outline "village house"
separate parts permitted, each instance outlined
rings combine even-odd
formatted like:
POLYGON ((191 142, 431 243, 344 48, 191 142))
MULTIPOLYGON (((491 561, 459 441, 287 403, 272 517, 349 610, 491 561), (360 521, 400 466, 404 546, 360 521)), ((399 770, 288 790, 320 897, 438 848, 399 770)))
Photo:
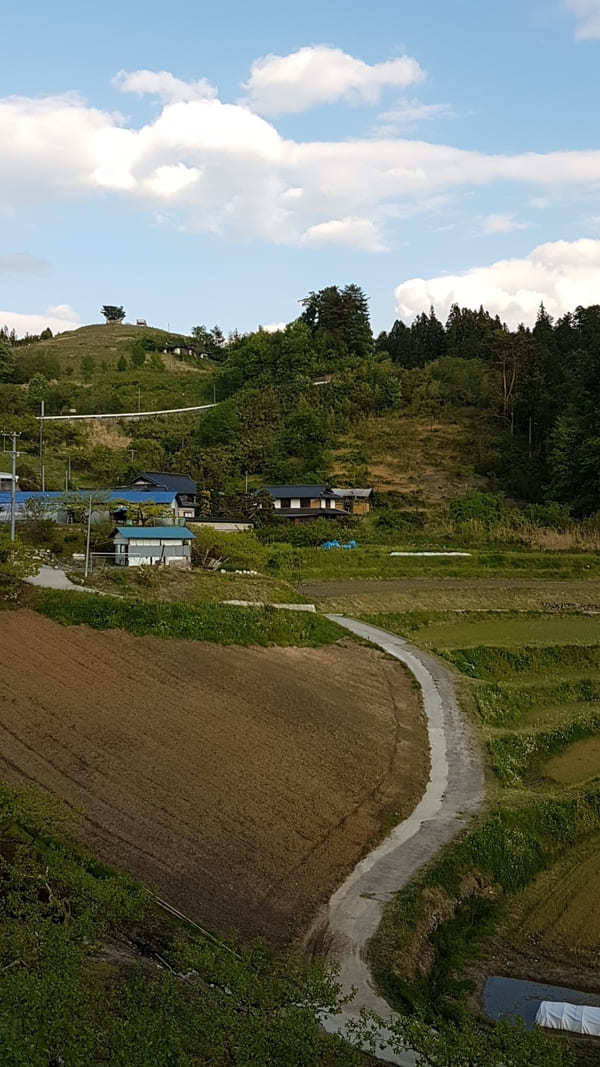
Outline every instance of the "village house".
POLYGON ((357 515, 367 514, 371 508, 372 488, 331 488, 323 484, 305 485, 266 486, 266 490, 272 498, 274 510, 278 516, 298 521, 320 517, 337 519, 350 514, 357 515))
POLYGON ((193 479, 186 475, 161 472, 142 472, 127 486, 122 489, 144 493, 155 492, 167 492, 172 494, 175 499, 174 513, 177 520, 194 520, 196 509, 197 484, 193 479))
POLYGON ((195 537, 186 527, 173 526, 169 527, 119 527, 113 531, 111 538, 114 548, 114 563, 120 566, 135 566, 154 565, 175 566, 187 569, 191 568, 191 550, 190 543, 195 537))
POLYGON ((337 519, 348 514, 344 508, 342 499, 336 496, 335 491, 322 484, 270 486, 265 487, 272 499, 274 510, 277 516, 299 521, 309 520, 317 517, 337 519))

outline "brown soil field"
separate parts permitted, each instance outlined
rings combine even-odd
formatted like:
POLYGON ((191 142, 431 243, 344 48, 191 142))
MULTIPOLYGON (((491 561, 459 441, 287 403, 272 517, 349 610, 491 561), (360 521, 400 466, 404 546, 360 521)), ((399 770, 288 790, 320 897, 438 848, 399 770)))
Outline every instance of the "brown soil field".
POLYGON ((349 642, 317 649, 228 647, 59 625, 26 609, 0 614, 0 644, 4 664, 0 681, 0 776, 9 782, 26 781, 40 785, 80 812, 73 833, 104 860, 132 874, 197 921, 220 931, 237 930, 242 936, 261 935, 278 944, 291 939, 389 824, 408 814, 422 794, 429 772, 427 733, 416 685, 401 665, 373 649, 349 642))

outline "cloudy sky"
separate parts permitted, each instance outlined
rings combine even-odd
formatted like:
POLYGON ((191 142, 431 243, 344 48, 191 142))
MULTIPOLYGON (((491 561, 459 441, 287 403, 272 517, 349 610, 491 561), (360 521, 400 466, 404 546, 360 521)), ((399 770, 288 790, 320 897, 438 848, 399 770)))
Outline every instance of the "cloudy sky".
POLYGON ((129 317, 184 331, 201 322, 244 330, 295 318, 302 295, 327 284, 357 282, 369 293, 375 329, 389 328, 396 314, 408 321, 432 302, 444 317, 450 304, 485 305, 512 324, 531 320, 541 299, 555 315, 579 303, 600 302, 600 0, 370 0, 370 4, 311 0, 293 9, 277 0, 223 0, 217 5, 188 0, 119 2, 4 0, 2 38, 12 44, 0 68, 0 320, 20 332, 97 321, 100 303, 124 303, 129 317))

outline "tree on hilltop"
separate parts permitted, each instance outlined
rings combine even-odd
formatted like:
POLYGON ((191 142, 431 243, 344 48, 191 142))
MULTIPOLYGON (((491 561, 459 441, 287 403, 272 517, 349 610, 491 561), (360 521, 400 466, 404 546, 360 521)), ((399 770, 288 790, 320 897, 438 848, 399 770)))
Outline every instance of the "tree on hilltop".
POLYGON ((125 311, 123 306, 103 305, 101 309, 101 313, 105 318, 107 325, 111 323, 122 323, 125 317, 125 311))

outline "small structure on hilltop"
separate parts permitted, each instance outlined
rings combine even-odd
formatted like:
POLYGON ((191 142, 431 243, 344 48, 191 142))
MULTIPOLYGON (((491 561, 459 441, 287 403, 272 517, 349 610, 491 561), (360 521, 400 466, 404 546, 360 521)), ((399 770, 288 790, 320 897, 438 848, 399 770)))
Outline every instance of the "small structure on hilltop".
POLYGON ((191 549, 190 544, 195 535, 185 527, 116 527, 111 536, 114 547, 114 563, 121 566, 135 566, 154 565, 175 566, 186 569, 191 568, 191 549))
POLYGON ((199 359, 204 359, 206 354, 188 344, 180 343, 166 345, 162 350, 163 354, 172 355, 179 357, 185 356, 190 357, 195 357, 199 359))

